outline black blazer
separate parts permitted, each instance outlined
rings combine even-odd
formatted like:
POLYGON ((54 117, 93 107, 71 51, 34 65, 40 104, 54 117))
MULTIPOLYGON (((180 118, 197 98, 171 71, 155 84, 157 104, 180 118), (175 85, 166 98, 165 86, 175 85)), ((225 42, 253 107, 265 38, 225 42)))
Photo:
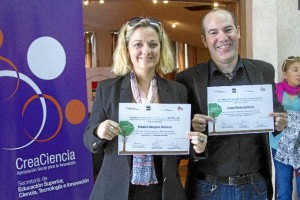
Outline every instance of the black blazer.
MULTIPOLYGON (((130 82, 130 75, 105 80, 99 83, 97 88, 96 95, 90 118, 84 136, 84 144, 92 153, 105 152, 103 163, 93 189, 90 199, 93 200, 127 200, 129 190, 132 156, 118 155, 118 138, 116 137, 111 141, 104 140, 100 139, 94 135, 94 132, 100 123, 108 119, 118 122, 119 102, 127 103, 131 103, 133 99, 130 82)), ((163 192, 164 200, 182 200, 186 199, 178 171, 177 156, 162 156, 163 168, 163 192)), ((164 79, 157 77, 160 97, 160 103, 187 103, 187 91, 185 86, 176 82, 164 79)))
MULTIPOLYGON (((199 64, 184 71, 176 75, 176 80, 180 83, 186 85, 188 90, 188 97, 189 101, 192 105, 192 115, 197 114, 202 114, 207 115, 207 92, 209 73, 209 62, 205 63, 199 64)), ((278 101, 275 92, 275 85, 274 81, 275 75, 274 67, 270 64, 260 60, 242 59, 245 69, 249 77, 250 81, 252 85, 263 84, 272 84, 273 88, 273 92, 274 112, 283 112, 283 108, 278 101)), ((196 181, 196 175, 198 167, 198 162, 189 162, 188 169, 187 182, 186 188, 189 196, 193 194, 196 181)), ((268 195, 271 200, 272 198, 272 193, 273 193, 271 180, 272 174, 271 156, 269 147, 269 143, 268 134, 264 134, 267 136, 265 138, 267 145, 264 150, 266 155, 265 163, 269 163, 265 170, 268 175, 268 195)), ((196 160, 202 159, 191 150, 191 159, 196 160)))

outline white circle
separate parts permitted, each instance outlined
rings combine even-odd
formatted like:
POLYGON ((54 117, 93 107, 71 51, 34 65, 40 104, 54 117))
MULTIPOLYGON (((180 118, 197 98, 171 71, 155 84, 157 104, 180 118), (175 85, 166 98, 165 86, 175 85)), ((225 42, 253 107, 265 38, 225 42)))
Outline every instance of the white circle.
POLYGON ((29 67, 33 74, 42 79, 47 80, 51 80, 57 78, 63 71, 65 67, 66 61, 66 55, 63 46, 55 39, 50 37, 44 36, 46 37, 41 37, 32 42, 28 50, 27 55, 27 60, 29 67))

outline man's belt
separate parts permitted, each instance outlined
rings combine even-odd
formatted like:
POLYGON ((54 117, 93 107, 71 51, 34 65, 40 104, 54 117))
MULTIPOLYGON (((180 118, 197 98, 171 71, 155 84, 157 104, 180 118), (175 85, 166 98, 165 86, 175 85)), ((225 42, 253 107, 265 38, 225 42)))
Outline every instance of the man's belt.
POLYGON ((227 177, 219 177, 208 175, 198 175, 198 179, 206 180, 209 182, 213 183, 217 183, 229 185, 240 185, 244 184, 253 183, 260 179, 262 179, 262 175, 258 172, 254 172, 252 173, 243 175, 227 177))

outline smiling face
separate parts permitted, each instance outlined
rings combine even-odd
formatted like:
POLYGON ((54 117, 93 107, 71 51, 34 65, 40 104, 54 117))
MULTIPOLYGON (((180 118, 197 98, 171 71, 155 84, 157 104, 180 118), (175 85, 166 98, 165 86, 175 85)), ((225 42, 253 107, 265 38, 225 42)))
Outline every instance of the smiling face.
POLYGON ((286 71, 284 73, 284 79, 286 79, 286 80, 290 86, 299 87, 300 85, 300 61, 296 62, 295 62, 288 66, 286 71))
POLYGON ((155 67, 158 63, 160 58, 160 50, 161 48, 159 36, 158 34, 153 27, 149 26, 145 27, 139 27, 134 31, 129 40, 128 45, 128 50, 133 67, 135 73, 139 74, 139 72, 142 73, 154 73, 155 71, 155 67))
POLYGON ((238 41, 240 37, 240 33, 239 26, 235 25, 231 14, 223 10, 218 10, 207 14, 203 22, 204 33, 205 34, 201 36, 203 44, 209 49, 212 60, 220 67, 225 66, 231 66, 235 67, 238 59, 238 41))

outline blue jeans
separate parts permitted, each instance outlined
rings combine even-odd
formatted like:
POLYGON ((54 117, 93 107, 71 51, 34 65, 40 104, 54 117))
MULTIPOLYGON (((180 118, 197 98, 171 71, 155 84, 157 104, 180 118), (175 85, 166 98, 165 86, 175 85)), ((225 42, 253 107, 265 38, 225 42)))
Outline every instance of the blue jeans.
MULTIPOLYGON (((277 199, 280 200, 290 200, 292 199, 293 181, 294 168, 292 166, 284 164, 274 159, 273 159, 274 163, 275 171, 275 191, 277 194, 277 199)), ((298 176, 296 176, 297 187, 298 195, 298 199, 300 200, 300 177, 298 176)), ((272 149, 273 158, 275 155, 276 153, 276 150, 272 149)))
POLYGON ((257 183, 252 183, 240 185, 229 185, 221 184, 217 183, 217 184, 209 182, 205 180, 197 180, 197 183, 196 196, 195 200, 266 200, 267 198, 267 185, 265 180, 261 179, 256 182, 257 183))

